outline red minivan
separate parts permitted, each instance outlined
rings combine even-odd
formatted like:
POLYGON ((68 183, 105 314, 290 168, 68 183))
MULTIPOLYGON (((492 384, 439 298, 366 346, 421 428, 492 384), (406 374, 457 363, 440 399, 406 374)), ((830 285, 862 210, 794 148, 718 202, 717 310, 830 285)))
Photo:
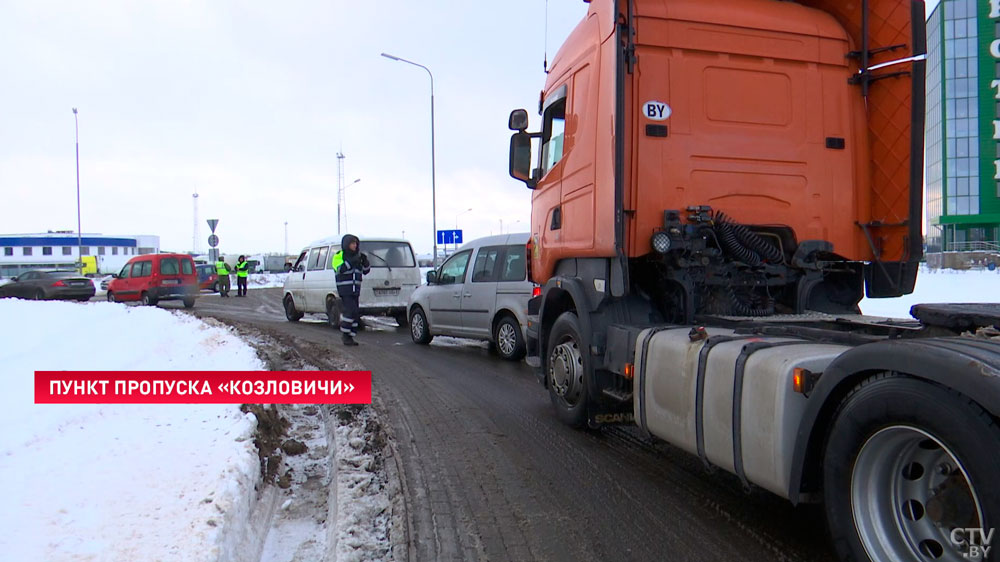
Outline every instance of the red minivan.
POLYGON ((142 255, 131 258, 119 273, 108 285, 107 298, 108 302, 131 301, 139 301, 145 305, 153 305, 162 300, 182 300, 186 308, 193 307, 199 291, 197 274, 194 262, 189 255, 164 253, 142 255))

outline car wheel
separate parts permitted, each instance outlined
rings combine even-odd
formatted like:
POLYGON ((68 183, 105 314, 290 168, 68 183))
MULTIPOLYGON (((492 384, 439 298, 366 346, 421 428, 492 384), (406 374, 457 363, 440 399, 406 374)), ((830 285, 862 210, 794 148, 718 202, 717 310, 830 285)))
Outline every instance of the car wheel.
POLYGON ((109 302, 117 302, 116 297, 114 293, 110 291, 108 291, 106 295, 106 300, 109 302))
POLYGON ((156 306, 157 300, 148 293, 149 292, 141 292, 140 303, 144 306, 156 306))
POLYGON ((408 326, 408 317, 406 312, 399 312, 394 315, 394 319, 396 320, 398 326, 402 328, 408 326))
POLYGON ((332 297, 327 298, 326 312, 329 325, 334 328, 339 330, 340 326, 340 303, 336 298, 332 297))
POLYGON ((420 306, 416 306, 410 314, 409 321, 411 337, 414 342, 421 345, 426 345, 430 343, 433 338, 430 332, 428 323, 424 312, 420 306))
POLYGON ((588 397, 587 378, 589 359, 585 351, 588 347, 583 339, 578 316, 572 312, 565 312, 558 317, 552 327, 546 358, 546 376, 551 401, 560 420, 573 427, 583 427, 586 422, 588 397))
POLYGON ((80 302, 88 302, 90 299, 90 297, 79 297, 77 300, 80 302))
POLYGON ((901 375, 882 373, 868 378, 853 389, 837 410, 823 456, 823 486, 829 527, 834 545, 842 560, 970 560, 970 546, 978 537, 961 534, 962 541, 956 541, 954 529, 990 529, 1000 525, 1000 489, 995 485, 996 467, 1000 465, 1000 431, 995 420, 972 399, 934 384, 901 375))
POLYGON ((195 298, 187 298, 183 299, 183 304, 185 308, 190 308, 194 307, 196 300, 195 298))
POLYGON ((297 310, 291 295, 286 295, 283 302, 286 318, 290 322, 296 322, 303 317, 303 313, 297 310))
POLYGON ((37 289, 33 296, 34 300, 45 300, 46 297, 44 291, 41 289, 37 289))
POLYGON ((217 281, 213 283, 212 288, 211 287, 212 292, 218 293, 219 291, 219 284, 217 281))
POLYGON ((494 340, 497 351, 501 358, 510 361, 517 361, 523 358, 525 354, 525 342, 518 322, 513 316, 505 315, 496 325, 494 331, 494 340))

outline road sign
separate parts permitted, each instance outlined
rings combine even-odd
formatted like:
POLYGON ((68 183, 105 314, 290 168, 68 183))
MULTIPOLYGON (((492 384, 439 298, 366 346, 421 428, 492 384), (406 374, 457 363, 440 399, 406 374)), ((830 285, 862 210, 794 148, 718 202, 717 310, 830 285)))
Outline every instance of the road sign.
POLYGON ((437 244, 463 244, 462 234, 462 230, 437 230, 437 244))
POLYGON ((208 244, 213 248, 217 247, 219 242, 219 238, 217 235, 213 234, 208 237, 208 244))
POLYGON ((209 226, 211 231, 214 233, 216 228, 219 221, 218 219, 208 219, 207 222, 209 226))

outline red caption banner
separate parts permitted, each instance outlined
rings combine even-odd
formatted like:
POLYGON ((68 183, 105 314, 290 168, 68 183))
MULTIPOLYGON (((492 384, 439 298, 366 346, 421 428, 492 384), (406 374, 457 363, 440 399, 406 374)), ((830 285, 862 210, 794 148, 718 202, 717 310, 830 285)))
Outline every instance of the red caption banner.
POLYGON ((371 404, 372 394, 372 377, 370 371, 166 371, 35 371, 35 404, 101 404, 110 403, 133 404, 254 403, 371 404))

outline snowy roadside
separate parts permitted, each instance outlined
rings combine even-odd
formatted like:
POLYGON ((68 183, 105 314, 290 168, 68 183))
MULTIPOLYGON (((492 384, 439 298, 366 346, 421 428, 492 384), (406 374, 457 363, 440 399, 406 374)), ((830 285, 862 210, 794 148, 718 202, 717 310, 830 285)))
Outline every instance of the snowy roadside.
MULTIPOLYGON (((389 432, 381 423, 372 405, 278 405, 277 410, 287 428, 277 439, 282 453, 276 478, 277 496, 270 502, 262 502, 257 512, 251 519, 270 521, 259 560, 263 562, 348 562, 404 560, 408 558, 405 508, 395 452, 389 432)), ((266 334, 251 326, 236 325, 237 332, 257 349, 259 355, 271 370, 361 370, 361 366, 330 355, 327 347, 289 341, 278 334, 266 334)))
POLYGON ((283 287, 285 280, 287 277, 288 273, 266 273, 264 274, 250 274, 248 278, 248 289, 277 288, 283 287))
POLYGON ((915 304, 926 303, 965 303, 996 302, 1000 301, 1000 271, 972 270, 930 269, 922 265, 917 277, 915 289, 912 294, 890 299, 874 299, 864 298, 859 305, 863 313, 869 315, 899 318, 910 318, 910 307, 915 304))
POLYGON ((193 317, 156 308, 103 303, 34 302, 0 299, 0 371, 4 392, 0 394, 0 493, 6 508, 0 511, 0 552, 9 560, 174 560, 197 561, 238 560, 245 541, 246 523, 260 480, 259 461, 251 438, 256 425, 254 416, 241 413, 237 405, 34 405, 33 372, 38 370, 257 370, 263 367, 253 349, 225 329, 211 327, 193 317))

